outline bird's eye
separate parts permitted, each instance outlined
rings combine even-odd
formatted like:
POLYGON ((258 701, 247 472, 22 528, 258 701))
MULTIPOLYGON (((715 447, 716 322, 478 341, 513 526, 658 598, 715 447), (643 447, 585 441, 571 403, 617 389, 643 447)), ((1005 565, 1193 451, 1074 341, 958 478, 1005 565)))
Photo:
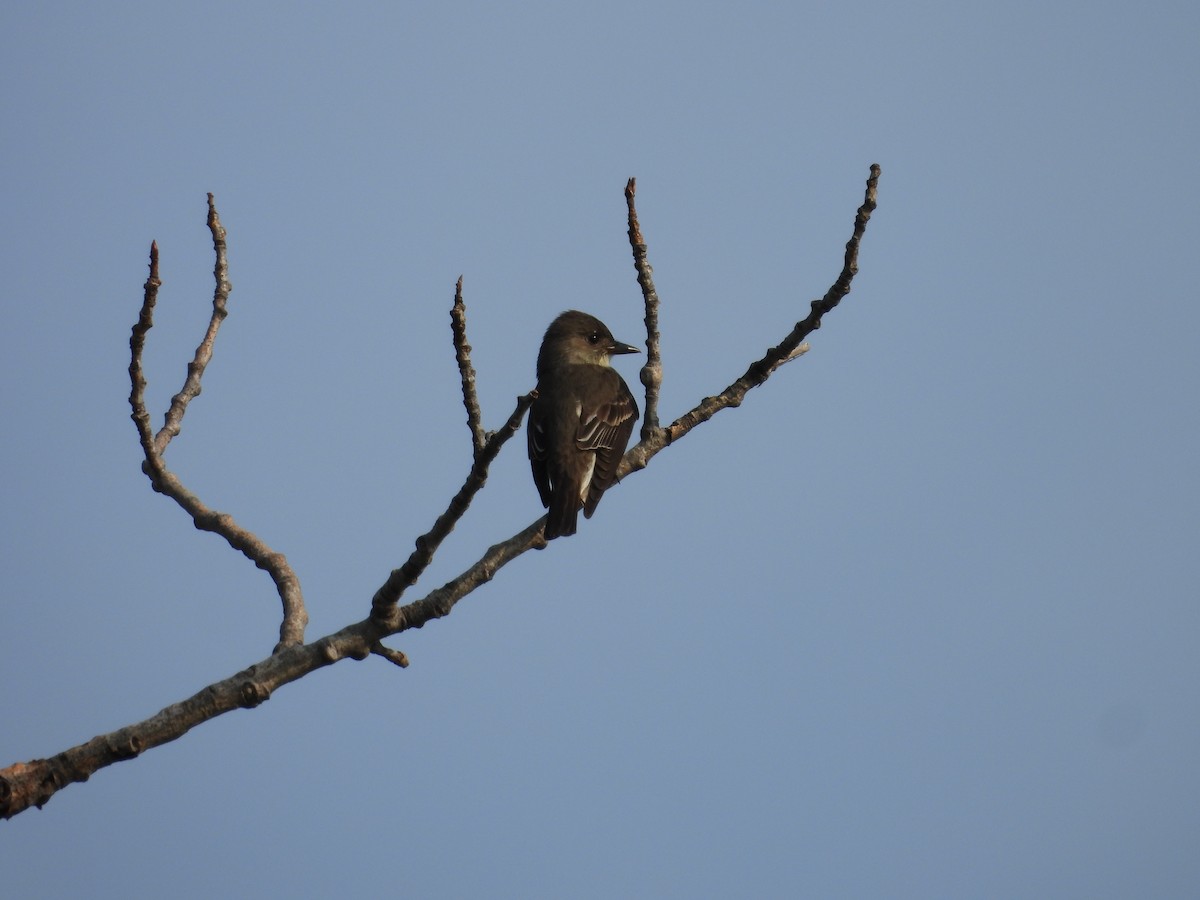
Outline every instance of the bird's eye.
POLYGON ((588 339, 589 343, 594 345, 600 343, 600 334, 597 332, 593 332, 588 335, 588 339))

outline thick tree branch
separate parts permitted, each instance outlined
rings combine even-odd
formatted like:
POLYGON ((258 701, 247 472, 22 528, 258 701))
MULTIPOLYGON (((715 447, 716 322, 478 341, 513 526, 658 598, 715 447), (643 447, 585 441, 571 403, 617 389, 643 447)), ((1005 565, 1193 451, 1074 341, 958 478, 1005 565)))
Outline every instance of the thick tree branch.
POLYGON ((173 399, 166 417, 166 423, 156 436, 152 434, 145 399, 146 380, 144 376, 142 359, 147 334, 153 326, 153 314, 160 285, 158 247, 152 242, 150 275, 144 286, 144 299, 137 323, 133 327, 130 341, 131 417, 137 428, 144 457, 143 469, 155 490, 175 500, 192 518, 196 528, 218 534, 272 578, 282 602, 283 616, 277 648, 302 643, 308 619, 298 578, 283 554, 275 551, 253 533, 241 527, 230 515, 210 509, 168 469, 163 458, 163 452, 173 437, 179 433, 188 404, 201 390, 201 377, 211 357, 216 333, 227 313, 226 304, 230 288, 225 250, 226 232, 219 220, 211 192, 208 196, 208 225, 212 234, 216 256, 213 313, 205 336, 198 348, 182 389, 173 399))
MULTIPOLYGON (((459 600, 493 578, 500 568, 530 549, 547 547, 543 534, 544 515, 508 539, 494 545, 460 575, 416 601, 402 607, 397 604, 405 589, 422 574, 443 539, 448 535, 486 479, 488 468, 505 442, 515 434, 533 396, 524 395, 503 428, 485 440, 462 487, 407 560, 376 593, 369 617, 309 644, 282 643, 271 656, 230 677, 206 687, 188 699, 169 706, 144 721, 95 738, 48 759, 37 759, 0 770, 0 817, 9 818, 32 806, 41 806, 63 786, 86 779, 97 770, 178 738, 195 726, 234 709, 257 707, 280 687, 342 659, 362 660, 374 654, 403 667, 409 662, 403 653, 383 646, 381 640, 449 614, 459 600)), ((705 400, 664 428, 654 427, 625 455, 620 473, 643 469, 656 454, 724 408, 739 405, 748 391, 765 382, 776 369, 805 351, 803 341, 848 292, 857 268, 858 246, 875 205, 879 166, 872 166, 864 202, 858 211, 852 236, 847 245, 842 272, 824 297, 812 304, 810 314, 724 391, 705 400)), ((163 465, 145 411, 141 356, 159 284, 156 245, 151 248, 151 274, 145 285, 146 297, 131 339, 131 401, 150 476, 156 487, 172 496, 191 513, 198 527, 211 526, 245 554, 255 558, 232 537, 243 533, 228 517, 206 510, 163 465)), ((630 210, 630 237, 647 307, 648 346, 657 343, 657 302, 633 205, 632 181, 627 191, 630 210)), ((651 372, 647 379, 657 388, 662 373, 651 372)))
POLYGON ((404 668, 408 661, 404 654, 380 645, 381 638, 424 625, 431 620, 448 615, 458 600, 493 578, 496 571, 528 549, 546 544, 541 534, 544 517, 511 538, 492 547, 468 570, 422 599, 399 609, 393 606, 384 617, 386 624, 373 616, 309 644, 285 647, 241 672, 203 688, 187 700, 170 705, 144 721, 99 736, 47 759, 36 759, 0 770, 0 818, 10 818, 34 805, 40 808, 59 790, 72 783, 85 781, 99 769, 140 755, 144 751, 179 738, 197 725, 238 708, 252 708, 266 701, 279 688, 342 659, 362 660, 374 653, 404 668))

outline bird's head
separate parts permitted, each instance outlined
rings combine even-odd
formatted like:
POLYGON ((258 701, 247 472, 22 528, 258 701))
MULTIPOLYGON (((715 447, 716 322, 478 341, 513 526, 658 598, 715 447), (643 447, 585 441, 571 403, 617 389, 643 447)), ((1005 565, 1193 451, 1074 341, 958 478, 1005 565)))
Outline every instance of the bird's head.
POLYGON ((607 327, 598 319, 586 313, 570 310, 561 314, 551 323, 544 336, 538 359, 538 375, 552 367, 580 364, 609 365, 612 355, 640 352, 637 348, 615 340, 607 327))

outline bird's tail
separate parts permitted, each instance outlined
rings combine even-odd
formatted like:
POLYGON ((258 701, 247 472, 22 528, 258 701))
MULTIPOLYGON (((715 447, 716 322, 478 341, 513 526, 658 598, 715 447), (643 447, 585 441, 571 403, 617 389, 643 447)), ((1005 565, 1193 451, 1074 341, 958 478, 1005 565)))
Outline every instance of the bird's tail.
POLYGON ((560 536, 568 536, 576 533, 578 513, 580 507, 579 488, 568 485, 557 486, 552 496, 544 530, 545 540, 551 540, 560 536))

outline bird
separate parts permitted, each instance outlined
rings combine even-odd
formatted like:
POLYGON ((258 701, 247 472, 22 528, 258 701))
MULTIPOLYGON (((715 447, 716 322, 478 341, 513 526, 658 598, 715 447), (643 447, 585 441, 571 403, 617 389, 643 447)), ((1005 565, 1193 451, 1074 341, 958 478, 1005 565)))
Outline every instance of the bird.
POLYGON ((604 492, 614 483, 618 467, 639 414, 638 405, 623 378, 611 365, 611 356, 639 352, 637 348, 614 339, 609 329, 596 316, 570 309, 556 317, 546 331, 538 353, 536 398, 531 404, 527 429, 528 451, 533 477, 543 505, 548 509, 544 531, 545 540, 576 534, 578 510, 582 507, 585 517, 591 518, 604 492))

